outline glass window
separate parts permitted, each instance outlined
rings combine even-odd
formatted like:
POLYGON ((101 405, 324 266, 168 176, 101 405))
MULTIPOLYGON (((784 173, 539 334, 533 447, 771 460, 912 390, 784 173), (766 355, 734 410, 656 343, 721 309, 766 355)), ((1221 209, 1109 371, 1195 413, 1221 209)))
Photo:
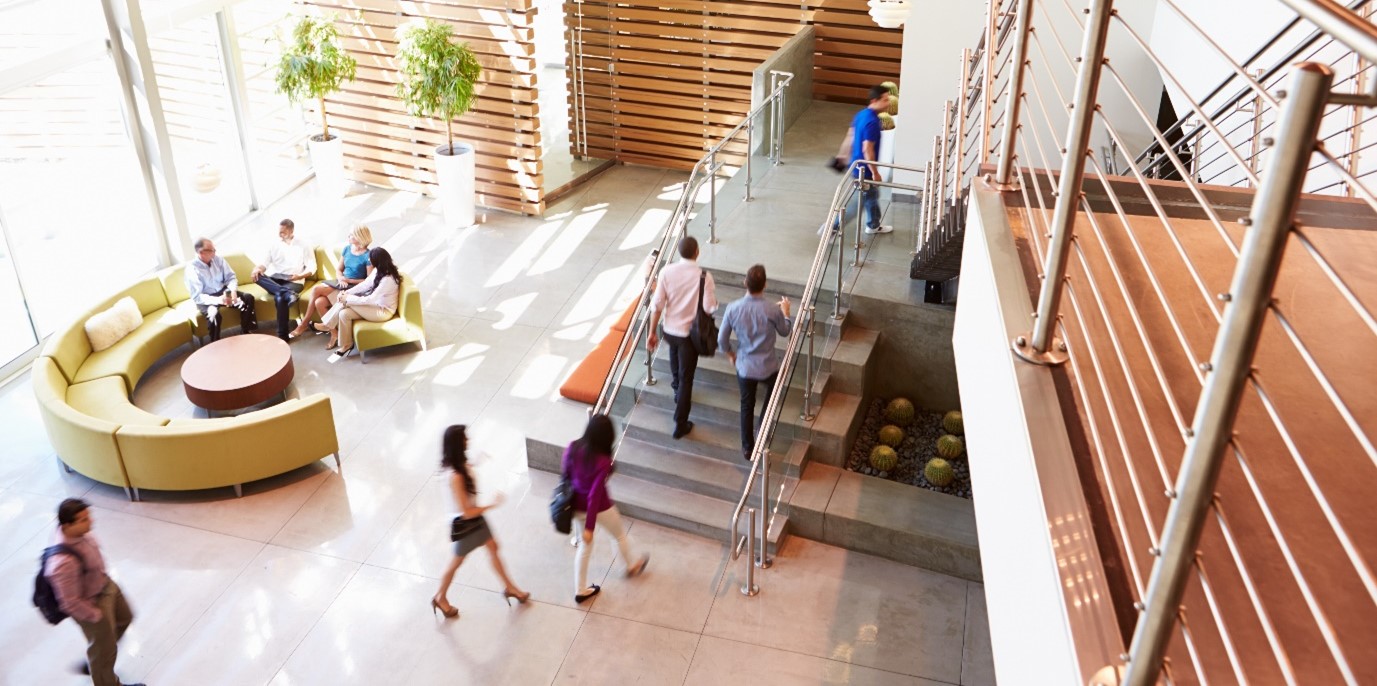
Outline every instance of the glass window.
POLYGON ((151 35, 149 45, 187 218, 191 235, 213 235, 250 212, 251 207, 243 156, 222 62, 218 27, 214 15, 205 15, 151 35))
POLYGON ((310 167, 307 139, 314 128, 308 120, 303 106, 289 104, 287 97, 276 92, 275 73, 279 50, 275 35, 278 30, 288 35, 295 18, 289 16, 281 0, 250 0, 233 6, 233 17, 247 93, 253 174, 261 205, 265 205, 283 196, 309 175, 310 167))
POLYGON ((8 68, 27 62, 34 62, 77 44, 103 41, 107 33, 103 14, 98 3, 79 3, 79 9, 64 2, 52 2, 48 0, 21 0, 17 2, 0 2, 0 64, 8 68))
MULTIPOLYGON (((0 209, 10 241, 14 269, 20 277, 40 336, 46 336, 94 302, 125 286, 156 266, 153 217, 137 157, 126 132, 117 77, 108 55, 45 78, 36 83, 0 95, 0 209)), ((4 284, 4 266, 0 265, 0 291, 14 292, 4 284)))

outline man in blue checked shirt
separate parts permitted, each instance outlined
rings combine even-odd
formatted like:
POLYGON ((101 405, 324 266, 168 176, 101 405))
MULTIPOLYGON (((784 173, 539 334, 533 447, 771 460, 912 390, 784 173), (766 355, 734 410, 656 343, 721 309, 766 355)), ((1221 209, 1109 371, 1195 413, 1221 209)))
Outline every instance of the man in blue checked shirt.
POLYGON ((764 265, 756 264, 748 269, 745 282, 749 294, 727 305, 719 332, 718 347, 724 351, 735 367, 740 391, 740 410, 743 457, 749 462, 754 446, 757 429, 754 410, 758 387, 763 385, 764 392, 761 396, 761 414, 763 415, 777 378, 780 362, 775 345, 777 335, 789 335, 793 322, 790 315, 790 304, 787 298, 781 297, 778 303, 767 302, 762 296, 767 282, 764 265), (733 350, 730 340, 734 331, 740 344, 733 350))
POLYGON ((206 316, 211 342, 219 340, 221 333, 221 318, 219 310, 225 306, 240 310, 241 331, 247 333, 256 331, 256 314, 252 297, 238 291, 236 274, 225 260, 217 255, 213 242, 207 238, 198 238, 193 245, 197 257, 187 264, 184 277, 190 299, 202 315, 206 316))

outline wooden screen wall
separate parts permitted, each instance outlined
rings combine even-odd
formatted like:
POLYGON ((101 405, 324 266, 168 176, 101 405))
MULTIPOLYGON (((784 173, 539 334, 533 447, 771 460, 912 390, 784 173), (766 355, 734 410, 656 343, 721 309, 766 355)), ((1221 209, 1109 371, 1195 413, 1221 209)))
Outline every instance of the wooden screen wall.
MULTIPOLYGON (((585 124, 588 156, 673 168, 689 168, 750 111, 751 71, 807 23, 817 27, 813 98, 862 103, 870 86, 885 80, 898 81, 902 31, 877 27, 869 16, 865 0, 566 0, 565 26, 582 38, 582 55, 571 48, 570 81, 583 76, 584 99, 571 96, 571 132, 581 117, 585 124)), ((582 154, 575 136, 570 136, 574 154, 582 154)), ((727 150, 737 154, 745 150, 744 142, 727 150)))
POLYGON ((425 17, 450 24, 459 38, 470 43, 484 68, 474 109, 454 122, 454 137, 476 147, 476 180, 479 205, 533 214, 544 211, 533 25, 536 11, 533 0, 449 0, 429 2, 398 0, 309 0, 303 3, 312 11, 334 15, 346 48, 358 61, 357 79, 326 100, 330 126, 344 137, 344 153, 353 178, 375 185, 425 191, 435 184, 434 149, 446 143, 444 122, 410 117, 396 94, 396 27, 425 17))

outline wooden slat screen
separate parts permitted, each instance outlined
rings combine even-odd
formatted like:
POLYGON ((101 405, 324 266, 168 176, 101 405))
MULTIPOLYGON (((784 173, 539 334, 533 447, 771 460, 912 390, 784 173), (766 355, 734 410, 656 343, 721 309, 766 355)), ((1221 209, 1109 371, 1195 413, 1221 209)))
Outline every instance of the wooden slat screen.
POLYGON ((353 178, 367 183, 410 190, 430 191, 435 183, 434 149, 445 142, 445 122, 409 116, 396 94, 396 28, 419 18, 429 18, 450 24, 459 38, 469 42, 484 68, 474 109, 454 122, 455 139, 472 144, 476 150, 476 182, 479 205, 536 215, 544 211, 534 36, 535 5, 533 0, 448 0, 428 2, 401 0, 306 0, 308 10, 335 16, 345 47, 358 61, 357 79, 326 100, 330 126, 344 137, 344 153, 353 178))
MULTIPOLYGON (((902 32, 880 28, 869 18, 866 0, 630 0, 566 0, 565 25, 582 39, 581 63, 571 47, 570 83, 581 75, 584 86, 583 102, 571 97, 571 132, 583 118, 589 156, 670 168, 688 169, 750 111, 751 71, 805 25, 812 24, 817 29, 813 98, 863 103, 868 87, 885 80, 898 80, 902 32)), ((576 140, 570 139, 576 155, 581 153, 576 140)))

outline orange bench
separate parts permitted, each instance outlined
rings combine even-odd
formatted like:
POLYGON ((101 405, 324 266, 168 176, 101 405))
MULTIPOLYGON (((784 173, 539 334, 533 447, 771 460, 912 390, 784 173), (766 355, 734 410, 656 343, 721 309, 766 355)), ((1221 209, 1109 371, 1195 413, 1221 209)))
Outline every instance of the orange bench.
POLYGON ((573 400, 590 404, 595 404, 615 360, 616 354, 631 324, 638 302, 633 300, 619 319, 588 355, 582 360, 558 391, 562 396, 573 400))

